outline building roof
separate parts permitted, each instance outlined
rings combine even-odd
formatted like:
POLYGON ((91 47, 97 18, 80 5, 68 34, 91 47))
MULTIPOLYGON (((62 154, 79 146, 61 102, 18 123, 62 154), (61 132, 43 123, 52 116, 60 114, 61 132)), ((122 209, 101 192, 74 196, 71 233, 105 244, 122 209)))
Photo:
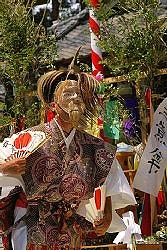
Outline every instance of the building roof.
POLYGON ((57 53, 58 55, 56 62, 65 61, 66 61, 72 58, 75 54, 77 50, 80 46, 83 46, 79 54, 79 58, 86 57, 90 56, 91 51, 90 34, 88 20, 88 16, 89 12, 87 8, 86 8, 80 12, 76 15, 69 18, 63 21, 59 21, 59 20, 54 22, 51 28, 56 37, 58 49, 57 53))
MULTIPOLYGON (((81 46, 83 46, 79 54, 79 58, 90 58, 91 50, 91 46, 90 35, 88 19, 89 12, 87 8, 83 10, 78 14, 72 17, 71 17, 64 21, 57 21, 53 24, 52 29, 53 33, 54 32, 57 39, 58 53, 57 63, 61 61, 69 61, 74 56, 77 49, 81 46)), ((167 16, 167 9, 165 8, 159 8, 158 12, 157 14, 159 18, 163 18, 167 16)), ((115 27, 119 25, 119 15, 118 17, 114 17, 112 21, 113 28, 113 32, 115 32, 115 27)), ((132 18, 134 14, 130 13, 128 14, 124 14, 124 18, 128 19, 127 20, 132 18)))
POLYGON ((78 47, 83 46, 80 52, 80 57, 90 55, 91 50, 90 41, 90 33, 88 25, 88 23, 84 23, 86 24, 81 24, 68 33, 65 37, 57 42, 58 48, 58 60, 68 59, 73 57, 75 54, 78 47))

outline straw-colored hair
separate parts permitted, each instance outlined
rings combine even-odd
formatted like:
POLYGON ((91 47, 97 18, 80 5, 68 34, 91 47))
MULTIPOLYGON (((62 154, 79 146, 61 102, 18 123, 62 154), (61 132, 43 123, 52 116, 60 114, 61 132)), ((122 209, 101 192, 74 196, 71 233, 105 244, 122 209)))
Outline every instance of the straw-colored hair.
POLYGON ((80 87, 81 92, 84 103, 86 107, 86 109, 85 113, 82 118, 82 123, 86 125, 86 123, 93 119, 91 118, 97 114, 97 109, 98 99, 96 93, 96 92, 98 85, 98 81, 91 75, 87 73, 83 72, 79 73, 75 73, 74 70, 61 71, 54 70, 43 75, 38 81, 38 94, 44 106, 44 107, 49 108, 49 104, 53 101, 54 101, 54 94, 56 90, 64 81, 68 81, 73 80, 77 81, 80 87))

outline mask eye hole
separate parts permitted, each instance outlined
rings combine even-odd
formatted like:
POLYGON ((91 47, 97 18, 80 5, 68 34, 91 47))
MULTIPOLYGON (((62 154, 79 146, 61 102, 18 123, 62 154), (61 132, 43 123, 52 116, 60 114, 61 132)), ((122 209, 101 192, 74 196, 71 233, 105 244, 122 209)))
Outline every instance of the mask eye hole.
POLYGON ((72 96, 73 94, 69 92, 64 92, 63 94, 63 98, 64 97, 68 98, 72 96))

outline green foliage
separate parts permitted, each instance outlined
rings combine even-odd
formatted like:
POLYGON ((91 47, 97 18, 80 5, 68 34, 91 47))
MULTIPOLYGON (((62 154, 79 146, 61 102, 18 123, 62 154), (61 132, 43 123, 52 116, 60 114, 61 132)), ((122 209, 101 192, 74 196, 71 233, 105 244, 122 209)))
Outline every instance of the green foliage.
POLYGON ((162 226, 154 235, 146 238, 145 241, 148 242, 157 242, 162 241, 167 242, 167 228, 166 226, 162 226))
MULTIPOLYGON (((93 8, 100 25, 99 45, 105 53, 102 63, 109 72, 114 76, 123 76, 127 81, 135 86, 136 94, 139 107, 143 141, 146 139, 148 126, 148 120, 145 118, 148 116, 149 112, 145 102, 145 94, 146 88, 151 87, 153 94, 156 94, 155 77, 158 68, 159 68, 167 62, 167 45, 165 39, 167 27, 167 18, 165 17, 158 18, 159 6, 159 0, 100 0, 98 8, 93 8)), ((108 98, 113 96, 112 87, 109 91, 105 89, 108 94, 108 98)), ((86 0, 90 8, 90 0, 86 0)))
POLYGON ((108 67, 113 75, 120 75, 125 74, 132 80, 138 80, 143 77, 142 72, 151 80, 161 62, 167 61, 167 46, 164 40, 164 36, 167 22, 167 17, 158 19, 157 13, 158 9, 158 1, 154 0, 121 0, 119 1, 101 1, 100 7, 96 11, 97 18, 101 23, 101 29, 99 46, 108 54, 103 61, 103 64, 108 67), (120 15, 121 13, 125 13, 124 15, 120 15))
POLYGON ((7 116, 12 117, 25 116, 27 125, 34 125, 39 122, 38 115, 39 104, 36 100, 36 82, 44 68, 53 68, 53 63, 57 55, 56 52, 57 50, 55 38, 54 36, 47 36, 45 29, 41 24, 37 25, 34 23, 31 12, 31 7, 26 7, 23 0, 0 0, 0 55, 1 53, 0 59, 2 67, 0 69, 2 77, 6 75, 14 82, 15 96, 12 107, 8 110, 7 116))

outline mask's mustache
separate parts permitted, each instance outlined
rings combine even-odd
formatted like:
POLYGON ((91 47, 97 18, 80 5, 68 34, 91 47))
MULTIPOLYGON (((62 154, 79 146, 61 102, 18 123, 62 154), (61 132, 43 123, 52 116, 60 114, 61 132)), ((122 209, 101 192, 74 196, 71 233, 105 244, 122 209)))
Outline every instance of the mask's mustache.
POLYGON ((85 105, 81 103, 77 104, 79 103, 70 102, 69 105, 69 112, 77 111, 81 113, 82 114, 84 114, 85 110, 85 105))

